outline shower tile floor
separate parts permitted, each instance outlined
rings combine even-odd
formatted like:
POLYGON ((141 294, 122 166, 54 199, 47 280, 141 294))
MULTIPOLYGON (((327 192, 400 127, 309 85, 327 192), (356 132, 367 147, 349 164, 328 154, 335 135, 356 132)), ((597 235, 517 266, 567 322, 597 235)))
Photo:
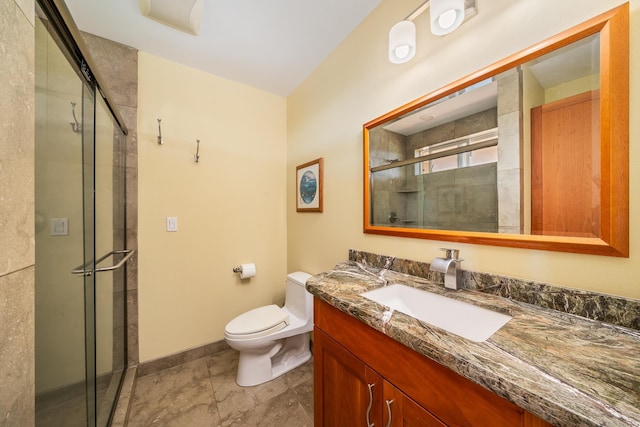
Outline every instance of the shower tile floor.
POLYGON ((138 378, 132 399, 128 423, 128 427, 149 426, 214 426, 309 427, 313 427, 313 359, 283 376, 264 384, 252 387, 240 387, 235 383, 238 355, 236 350, 229 349, 177 366, 138 378))

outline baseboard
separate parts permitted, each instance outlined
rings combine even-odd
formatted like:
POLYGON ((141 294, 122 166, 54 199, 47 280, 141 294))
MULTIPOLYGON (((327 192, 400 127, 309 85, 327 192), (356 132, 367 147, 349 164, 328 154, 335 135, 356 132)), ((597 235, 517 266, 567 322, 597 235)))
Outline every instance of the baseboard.
POLYGON ((224 340, 219 341, 173 354, 149 361, 143 362, 138 365, 137 373, 137 377, 145 376, 166 369, 201 358, 230 348, 224 340))

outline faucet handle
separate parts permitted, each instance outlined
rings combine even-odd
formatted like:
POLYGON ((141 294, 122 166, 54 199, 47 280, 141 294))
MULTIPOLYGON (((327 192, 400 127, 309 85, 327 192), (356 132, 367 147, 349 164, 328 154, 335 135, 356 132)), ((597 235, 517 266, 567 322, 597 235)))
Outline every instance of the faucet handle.
POLYGON ((459 256, 459 251, 458 249, 440 248, 440 249, 445 251, 445 258, 447 259, 451 259, 458 260, 459 256))

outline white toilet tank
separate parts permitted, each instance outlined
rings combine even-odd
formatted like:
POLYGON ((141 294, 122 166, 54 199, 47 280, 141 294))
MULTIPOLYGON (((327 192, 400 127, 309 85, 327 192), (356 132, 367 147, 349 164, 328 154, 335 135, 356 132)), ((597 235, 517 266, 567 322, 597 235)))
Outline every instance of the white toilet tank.
POLYGON ((306 281, 313 276, 307 273, 298 271, 287 275, 286 285, 285 308, 291 313, 297 317, 312 321, 313 311, 313 297, 310 293, 306 291, 305 287, 306 281))

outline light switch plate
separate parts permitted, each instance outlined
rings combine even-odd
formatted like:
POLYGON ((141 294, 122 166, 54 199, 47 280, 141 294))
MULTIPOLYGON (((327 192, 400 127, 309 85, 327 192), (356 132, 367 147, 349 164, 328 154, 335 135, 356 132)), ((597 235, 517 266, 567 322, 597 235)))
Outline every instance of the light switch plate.
POLYGON ((178 221, 177 217, 167 217, 166 220, 166 231, 169 232, 177 232, 178 230, 178 221))
POLYGON ((51 229, 50 236, 68 236, 69 232, 68 223, 68 218, 51 218, 51 229))

